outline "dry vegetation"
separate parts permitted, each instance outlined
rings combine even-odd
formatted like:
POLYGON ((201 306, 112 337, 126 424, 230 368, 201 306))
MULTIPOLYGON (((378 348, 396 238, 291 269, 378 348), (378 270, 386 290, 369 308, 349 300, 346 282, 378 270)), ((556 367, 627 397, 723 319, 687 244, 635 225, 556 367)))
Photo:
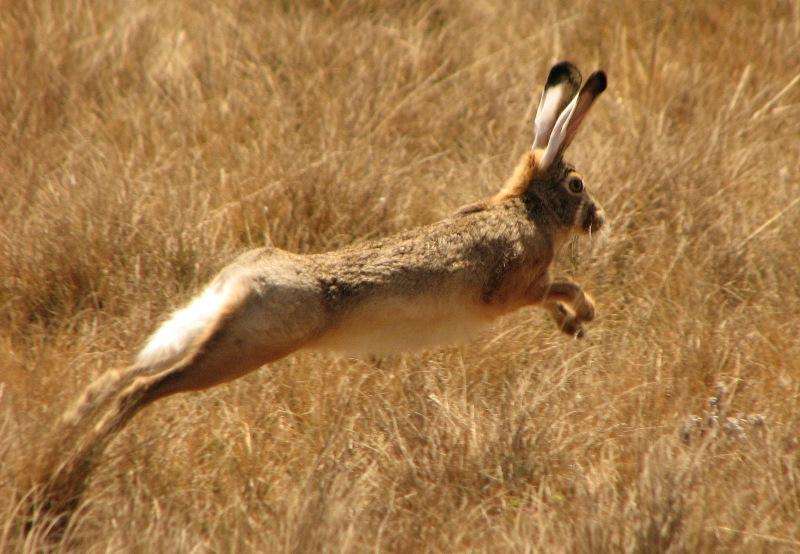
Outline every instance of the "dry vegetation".
POLYGON ((477 343, 418 355, 364 360, 297 354, 225 387, 171 398, 147 410, 112 444, 76 518, 57 550, 211 551, 514 550, 581 551, 800 550, 800 251, 800 3, 793 1, 646 3, 450 1, 264 2, 4 0, 0 7, 0 551, 46 548, 41 525, 25 537, 19 518, 20 481, 61 412, 91 379, 126 362, 167 311, 181 303, 238 251, 269 241, 296 252, 320 251, 429 222, 497 188, 532 135, 529 118, 549 63, 567 57, 586 70, 603 66, 611 81, 571 152, 614 227, 605 240, 575 244, 561 255, 560 270, 577 278, 598 299, 599 317, 586 341, 567 340, 539 311, 525 311, 505 320, 477 343), (717 382, 728 392, 709 407, 717 382))

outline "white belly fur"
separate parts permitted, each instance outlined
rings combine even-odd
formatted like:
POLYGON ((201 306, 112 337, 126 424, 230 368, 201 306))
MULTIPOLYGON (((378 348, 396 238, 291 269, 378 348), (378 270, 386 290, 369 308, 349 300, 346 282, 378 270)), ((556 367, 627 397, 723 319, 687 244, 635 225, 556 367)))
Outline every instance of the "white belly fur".
POLYGON ((347 355, 388 354, 422 350, 438 346, 457 344, 473 339, 490 325, 493 318, 485 311, 476 306, 466 306, 461 302, 450 302, 440 299, 426 298, 404 299, 380 299, 357 308, 335 327, 331 329, 312 344, 309 349, 320 351, 331 351, 347 355))

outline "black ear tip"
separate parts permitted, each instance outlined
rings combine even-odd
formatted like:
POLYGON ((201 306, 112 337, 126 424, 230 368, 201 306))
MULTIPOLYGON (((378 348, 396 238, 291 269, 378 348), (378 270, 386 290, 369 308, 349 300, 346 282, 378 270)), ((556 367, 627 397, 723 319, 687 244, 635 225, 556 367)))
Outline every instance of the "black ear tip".
POLYGON ((606 75, 604 71, 600 70, 593 73, 587 80, 586 85, 587 89, 591 90, 595 95, 602 93, 607 87, 607 79, 606 75))
POLYGON ((581 76, 580 72, 575 65, 568 61, 561 61, 553 66, 550 70, 546 84, 547 88, 563 83, 568 82, 577 88, 580 84, 581 80, 581 76))

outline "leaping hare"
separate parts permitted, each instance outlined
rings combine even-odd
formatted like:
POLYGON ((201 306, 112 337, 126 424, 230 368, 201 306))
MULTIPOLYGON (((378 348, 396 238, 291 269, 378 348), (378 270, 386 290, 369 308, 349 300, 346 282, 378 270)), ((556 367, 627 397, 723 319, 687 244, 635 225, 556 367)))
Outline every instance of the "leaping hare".
POLYGON ((498 194, 466 207, 438 223, 324 254, 299 255, 268 246, 245 253, 221 271, 197 297, 170 317, 147 342, 129 369, 109 372, 90 385, 74 407, 63 416, 53 444, 45 450, 36 477, 38 508, 67 520, 76 507, 96 459, 110 439, 143 407, 173 393, 208 388, 237 378, 300 349, 320 349, 347 352, 395 352, 453 342, 498 317, 528 305, 539 305, 550 312, 561 330, 581 337, 584 323, 594 319, 594 302, 574 281, 550 278, 549 267, 558 249, 570 236, 599 230, 605 223, 601 208, 584 187, 581 176, 562 157, 595 99, 607 86, 604 72, 594 72, 580 88, 581 74, 573 65, 564 61, 551 68, 534 121, 535 138, 531 150, 525 153, 498 194))

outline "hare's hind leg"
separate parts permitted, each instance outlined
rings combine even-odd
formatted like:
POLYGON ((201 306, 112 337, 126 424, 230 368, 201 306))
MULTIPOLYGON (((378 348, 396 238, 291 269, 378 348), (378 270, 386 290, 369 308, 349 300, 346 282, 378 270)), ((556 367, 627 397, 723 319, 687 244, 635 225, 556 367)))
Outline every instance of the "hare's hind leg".
POLYGON ((200 295, 194 302, 202 302, 199 307, 192 303, 163 325, 148 344, 134 366, 108 375, 89 387, 76 406, 63 418, 51 444, 44 449, 40 466, 34 473, 31 484, 40 491, 30 504, 34 513, 38 508, 62 522, 51 531, 55 537, 65 526, 79 502, 87 482, 103 450, 114 437, 141 409, 159 399, 183 391, 200 390, 238 378, 301 347, 325 329, 326 314, 310 280, 271 280, 262 274, 252 275, 241 273, 226 278, 227 288, 220 289, 221 300, 215 301, 215 296, 200 295), (65 450, 64 437, 70 437, 70 448, 65 450))
POLYGON ((154 374, 140 374, 142 368, 134 367, 113 376, 106 385, 116 393, 110 398, 103 398, 103 412, 95 413, 94 399, 89 395, 85 400, 88 406, 80 406, 74 416, 62 422, 61 432, 56 434, 55 442, 49 446, 29 485, 38 492, 30 500, 29 511, 31 515, 40 512, 54 519, 46 534, 56 540, 66 528, 83 495, 87 483, 103 451, 116 435, 139 411, 158 399, 178 392, 201 389, 234 379, 282 356, 281 352, 262 352, 262 356, 237 359, 225 358, 224 352, 209 345, 209 350, 199 352, 193 357, 154 374), (63 443, 64 437, 68 437, 75 444, 66 449, 63 443), (81 435, 75 433, 80 430, 84 431, 81 435))
POLYGON ((159 398, 183 391, 201 390, 236 379, 264 365, 277 360, 304 346, 327 328, 327 316, 316 288, 302 283, 280 284, 258 283, 248 283, 247 292, 221 319, 213 330, 198 347, 194 355, 171 367, 141 379, 143 405, 159 398))
POLYGON ((304 341, 299 339, 295 344, 269 344, 270 337, 263 337, 256 341, 253 337, 239 337, 224 327, 208 340, 194 358, 153 375, 141 378, 136 387, 141 393, 141 404, 146 405, 160 398, 181 392, 202 390, 237 379, 265 365, 284 357, 303 345, 304 341))
POLYGON ((117 396, 112 407, 107 413, 105 420, 96 427, 100 429, 105 428, 110 432, 121 427, 141 409, 161 398, 182 392, 201 390, 233 380, 287 355, 294 349, 285 347, 281 349, 265 347, 244 341, 232 336, 227 336, 223 327, 222 336, 211 338, 194 357, 157 373, 137 378, 117 396), (237 353, 233 351, 234 347, 239 347, 241 351, 237 353))

